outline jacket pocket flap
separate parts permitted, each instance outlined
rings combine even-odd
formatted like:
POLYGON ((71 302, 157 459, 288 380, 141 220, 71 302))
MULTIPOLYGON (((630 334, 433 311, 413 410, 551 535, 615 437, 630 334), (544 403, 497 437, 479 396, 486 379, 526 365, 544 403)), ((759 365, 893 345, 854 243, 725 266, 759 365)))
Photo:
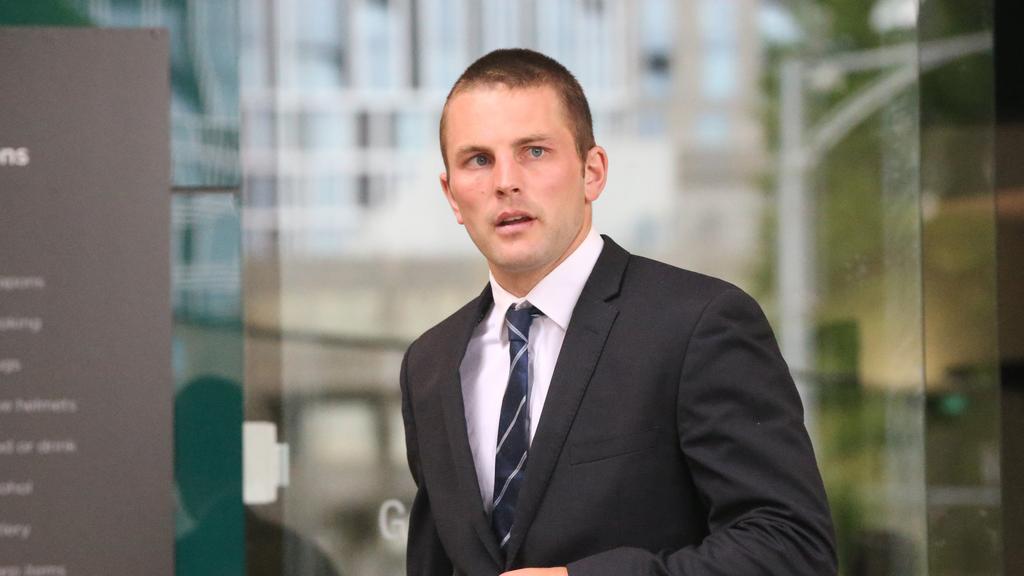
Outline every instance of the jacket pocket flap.
POLYGON ((631 433, 599 440, 573 443, 570 450, 570 464, 577 464, 596 461, 652 448, 657 442, 657 430, 648 430, 643 432, 631 433))

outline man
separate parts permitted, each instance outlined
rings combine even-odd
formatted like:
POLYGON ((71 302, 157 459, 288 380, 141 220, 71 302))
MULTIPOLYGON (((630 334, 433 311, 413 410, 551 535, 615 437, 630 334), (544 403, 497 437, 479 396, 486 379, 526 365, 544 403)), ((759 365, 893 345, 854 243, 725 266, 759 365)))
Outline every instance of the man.
POLYGON ((479 296, 412 343, 402 364, 401 386, 409 465, 418 488, 410 519, 407 573, 415 575, 751 575, 774 574, 819 576, 836 573, 834 539, 825 495, 802 417, 799 398, 764 315, 749 296, 727 283, 630 254, 591 228, 592 206, 606 184, 608 154, 593 139, 589 108, 579 84, 562 65, 536 52, 518 49, 493 51, 470 66, 452 88, 442 114, 440 137, 445 170, 440 183, 455 215, 489 264, 490 281, 479 296))

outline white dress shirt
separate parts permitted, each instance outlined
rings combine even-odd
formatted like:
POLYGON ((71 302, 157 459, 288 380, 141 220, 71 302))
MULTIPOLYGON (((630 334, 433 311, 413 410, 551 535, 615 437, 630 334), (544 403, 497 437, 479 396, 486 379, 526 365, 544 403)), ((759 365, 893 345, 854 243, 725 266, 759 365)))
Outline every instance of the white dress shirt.
POLYGON ((492 505, 495 460, 500 410, 510 371, 510 345, 504 320, 508 308, 515 303, 518 308, 526 304, 535 306, 544 314, 533 319, 529 334, 528 352, 530 364, 529 369, 528 413, 529 437, 532 443, 548 391, 552 375, 573 310, 603 248, 604 241, 592 228, 583 242, 523 298, 518 298, 503 289, 491 273, 490 282, 494 303, 488 314, 475 328, 460 366, 460 373, 468 435, 485 510, 490 513, 492 505))

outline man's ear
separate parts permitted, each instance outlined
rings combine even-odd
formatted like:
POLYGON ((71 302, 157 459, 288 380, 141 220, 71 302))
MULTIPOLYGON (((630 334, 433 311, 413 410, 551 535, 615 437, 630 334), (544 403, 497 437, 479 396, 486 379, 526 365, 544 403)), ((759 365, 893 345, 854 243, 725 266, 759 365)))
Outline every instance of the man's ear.
POLYGON ((463 219, 458 205, 450 189, 447 172, 442 172, 439 177, 442 190, 459 224, 464 224, 463 219))
POLYGON ((602 147, 594 145, 588 152, 584 166, 585 190, 585 198, 588 203, 595 201, 601 194, 605 186, 607 180, 608 162, 608 157, 606 152, 602 147))

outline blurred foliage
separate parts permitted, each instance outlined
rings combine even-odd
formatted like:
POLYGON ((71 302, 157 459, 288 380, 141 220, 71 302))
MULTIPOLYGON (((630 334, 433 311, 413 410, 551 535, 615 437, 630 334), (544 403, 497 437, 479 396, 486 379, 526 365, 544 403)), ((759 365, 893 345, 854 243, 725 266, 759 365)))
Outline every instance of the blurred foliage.
POLYGON ((975 367, 954 371, 948 383, 940 391, 930 392, 927 401, 928 440, 926 453, 928 486, 934 503, 929 506, 929 561, 934 575, 999 574, 1001 541, 999 493, 999 446, 997 430, 999 397, 998 376, 994 368, 975 367), (939 493, 950 493, 952 498, 939 493))
MULTIPOLYGON (((888 335, 877 331, 888 322, 881 316, 895 303, 910 322, 919 317, 912 302, 897 302, 893 299, 920 300, 920 293, 892 292, 892 285, 920 286, 919 256, 914 243, 920 236, 916 182, 906 177, 917 170, 917 86, 912 85, 844 136, 832 149, 824 151, 804 174, 804 188, 811 196, 813 215, 816 364, 812 378, 817 382, 816 447, 836 526, 842 574, 916 574, 923 570, 924 519, 899 517, 901 512, 890 509, 893 485, 904 491, 901 510, 916 510, 924 499, 924 485, 914 485, 918 478, 900 478, 892 460, 922 451, 921 382, 864 382, 865 342, 883 340, 883 354, 892 352, 888 335), (892 119, 912 116, 912 120, 894 126, 892 119)), ((799 24, 803 34, 797 43, 765 46, 763 126, 770 148, 780 155, 781 65, 792 58, 804 62, 804 134, 892 69, 814 76, 809 65, 836 55, 916 42, 915 29, 902 29, 881 33, 872 26, 871 13, 875 3, 838 0, 789 0, 782 3, 799 24)), ((775 292, 777 259, 775 233, 779 216, 770 214, 761 231, 771 254, 760 266, 757 286, 766 292, 775 292)), ((766 195, 774 196, 779 175, 769 171, 764 180, 766 195)))
MULTIPOLYGON (((885 480, 900 480, 892 477, 894 461, 900 466, 900 444, 910 442, 911 450, 920 450, 920 438, 900 436, 918 425, 926 417, 930 419, 941 398, 929 398, 927 416, 921 413, 925 409, 918 391, 895 391, 866 387, 856 380, 832 377, 821 382, 819 419, 823 441, 817 449, 839 539, 841 575, 902 575, 923 574, 925 565, 923 558, 924 534, 916 534, 911 527, 924 523, 925 519, 902 516, 892 510, 886 492, 894 487, 885 480)), ((936 457, 955 467, 962 456, 983 453, 979 446, 973 444, 969 436, 964 436, 959 443, 964 452, 929 451, 928 458, 936 457)), ((970 430, 970 426, 964 427, 964 419, 976 420, 987 416, 967 410, 945 414, 947 430, 954 435, 970 430)), ((970 546, 968 541, 957 542, 961 553, 970 546)), ((907 485, 897 482, 896 489, 906 489, 907 485)))
MULTIPOLYGON (((998 482, 998 376, 992 369, 995 350, 994 228, 992 206, 993 65, 990 53, 962 58, 920 74, 918 81, 850 132, 805 173, 805 186, 814 203, 816 358, 813 376, 818 383, 817 446, 839 538, 843 574, 912 574, 924 569, 922 550, 927 545, 931 574, 995 574, 999 548, 998 509, 985 499, 985 489, 998 482), (928 400, 921 405, 922 382, 868 382, 864 374, 865 348, 890 343, 876 325, 894 324, 883 316, 894 312, 927 325, 926 339, 910 352, 928 351, 928 400), (878 491, 893 480, 907 489, 952 494, 950 502, 928 506, 927 535, 915 532, 922 519, 906 518, 892 529, 893 514, 878 491), (916 454, 925 449, 925 485, 916 486, 893 476, 892 458, 916 454), (902 418, 907 427, 893 435, 893 425, 902 418), (891 308, 894 303, 924 310, 918 311, 891 308), (891 122, 911 117, 902 127, 891 122)), ((763 126, 770 149, 780 152, 780 68, 788 58, 809 64, 842 53, 913 43, 921 53, 933 42, 991 30, 991 2, 969 3, 940 0, 921 4, 918 28, 878 32, 870 24, 876 3, 843 0, 787 0, 781 3, 799 24, 802 34, 798 42, 765 47, 763 126)), ((881 70, 804 79, 805 134, 855 94, 890 71, 881 70)), ((761 230, 769 254, 759 266, 757 287, 763 294, 775 292, 777 214, 767 214, 761 230)), ((767 196, 774 196, 779 174, 769 171, 763 180, 767 196)))
MULTIPOLYGON (((928 96, 922 99, 921 113, 923 129, 934 124, 949 126, 968 124, 990 126, 994 118, 994 67, 991 52, 957 61, 937 70, 921 75, 921 91, 928 96)), ((993 8, 991 0, 982 0, 975 2, 955 2, 947 0, 937 0, 922 7, 919 25, 919 34, 922 42, 978 33, 991 33, 993 21, 993 8)))
MULTIPOLYGON (((876 228, 881 212, 880 178, 881 168, 881 133, 878 113, 867 122, 856 128, 810 170, 806 179, 807 189, 816 191, 818 266, 825 282, 819 287, 819 293, 826 298, 838 287, 848 286, 849 282, 837 282, 853 271, 864 271, 867 266, 877 269, 882 250, 881 235, 864 233, 876 228)), ((781 3, 798 22, 802 33, 801 41, 790 44, 766 44, 765 49, 765 65, 761 83, 765 97, 762 107, 762 124, 769 149, 780 152, 780 70, 783 62, 789 59, 811 62, 839 53, 864 50, 914 40, 913 31, 902 30, 881 35, 872 28, 870 15, 874 3, 837 0, 787 0, 781 3)), ((845 74, 821 83, 805 77, 804 102, 805 127, 813 126, 848 98, 878 78, 878 72, 845 74)), ((754 291, 760 295, 773 294, 777 280, 775 244, 776 215, 768 215, 762 227, 762 237, 769 253, 761 260, 755 276, 754 291)), ((768 171, 763 183, 767 195, 774 198, 778 174, 768 171)))
MULTIPOLYGON (((926 433, 927 481, 930 498, 928 552, 933 575, 1001 574, 1001 514, 999 502, 1000 402, 997 362, 996 249, 994 210, 994 69, 991 51, 945 65, 921 75, 922 194, 924 202, 922 271, 924 279, 925 327, 930 353, 926 367, 929 392, 926 433)), ((991 2, 984 0, 976 3, 930 2, 924 5, 920 25, 921 43, 992 30, 991 2)))
POLYGON ((871 11, 875 3, 844 0, 787 0, 786 3, 818 40, 812 48, 829 53, 864 49, 882 45, 884 40, 871 24, 871 11))

